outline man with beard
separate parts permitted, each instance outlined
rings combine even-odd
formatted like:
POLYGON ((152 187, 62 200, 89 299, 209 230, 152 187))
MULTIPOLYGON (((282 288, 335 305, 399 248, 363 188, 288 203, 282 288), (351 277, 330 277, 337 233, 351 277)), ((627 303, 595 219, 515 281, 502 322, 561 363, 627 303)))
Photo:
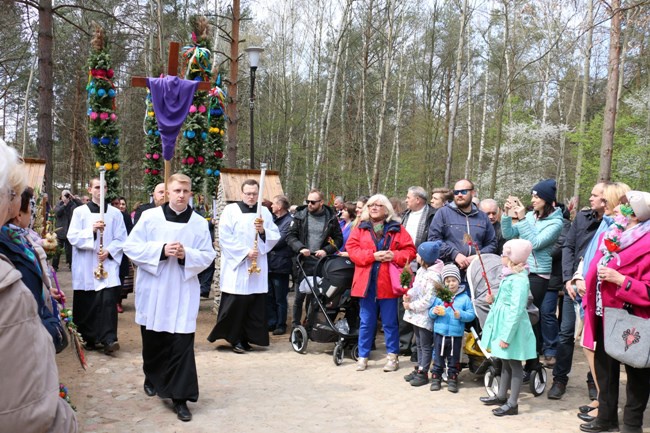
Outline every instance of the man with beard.
POLYGON ((216 324, 208 337, 208 341, 213 342, 219 339, 224 339, 230 343, 234 352, 239 354, 253 350, 251 343, 260 346, 269 346, 269 339, 266 318, 266 300, 268 289, 268 271, 267 256, 281 237, 269 210, 265 206, 258 210, 259 183, 252 179, 247 179, 241 185, 242 201, 227 205, 224 209, 219 222, 219 240, 222 254, 221 260, 220 286, 222 295, 216 324), (248 271, 254 261, 261 271, 255 272, 248 271), (257 238, 257 248, 253 247, 257 238))
POLYGON ((453 192, 455 201, 444 206, 437 211, 429 228, 429 241, 439 240, 443 242, 440 253, 440 259, 446 262, 456 262, 464 278, 464 271, 476 256, 476 248, 465 240, 465 235, 469 234, 481 253, 495 253, 497 245, 494 229, 486 214, 478 209, 472 201, 475 194, 474 184, 466 179, 462 179, 455 183, 453 192))

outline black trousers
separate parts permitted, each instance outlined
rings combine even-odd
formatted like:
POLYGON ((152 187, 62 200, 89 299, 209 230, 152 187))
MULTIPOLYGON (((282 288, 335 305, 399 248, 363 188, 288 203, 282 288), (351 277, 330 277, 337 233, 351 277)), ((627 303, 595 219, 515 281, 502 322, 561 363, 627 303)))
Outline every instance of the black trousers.
MULTIPOLYGON (((72 260, 72 247, 69 241, 66 239, 57 238, 60 246, 63 246, 66 258, 66 262, 69 268, 71 268, 72 260)), ((58 270, 60 259, 60 253, 57 253, 53 258, 52 265, 56 271, 58 270)))
POLYGON ((86 343, 91 345, 95 343, 100 343, 105 344, 117 341, 117 331, 118 321, 116 305, 119 299, 121 292, 121 286, 116 286, 96 291, 91 291, 75 290, 73 296, 73 319, 86 343))
MULTIPOLYGON (((618 416, 617 412, 619 396, 620 374, 620 362, 608 355, 604 349, 603 325, 602 318, 596 317, 596 337, 595 368, 597 380, 600 390, 598 399, 599 403, 598 417, 601 421, 618 424, 618 416)), ((643 423, 643 415, 650 396, 650 368, 640 369, 625 365, 627 376, 626 396, 627 400, 623 412, 624 424, 631 427, 641 427, 643 423)))

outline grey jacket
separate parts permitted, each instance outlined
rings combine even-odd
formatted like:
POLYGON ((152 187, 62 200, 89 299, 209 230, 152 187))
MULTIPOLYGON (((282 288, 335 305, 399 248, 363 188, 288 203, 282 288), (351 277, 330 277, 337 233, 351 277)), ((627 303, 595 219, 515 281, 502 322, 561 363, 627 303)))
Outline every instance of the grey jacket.
POLYGON ((76 433, 78 428, 75 414, 69 404, 59 397, 59 380, 54 347, 50 336, 42 324, 37 312, 37 305, 32 294, 22 282, 20 273, 4 255, 0 255, 0 305, 7 307, 0 310, 0 352, 2 359, 2 369, 0 369, 0 381, 3 391, 0 395, 0 424, 2 431, 28 433, 76 433))

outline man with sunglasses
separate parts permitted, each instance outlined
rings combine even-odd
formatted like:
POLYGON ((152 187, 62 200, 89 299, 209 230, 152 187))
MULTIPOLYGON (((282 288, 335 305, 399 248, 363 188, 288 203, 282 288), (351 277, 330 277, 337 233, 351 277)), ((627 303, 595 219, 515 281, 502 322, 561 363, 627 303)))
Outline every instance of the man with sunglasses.
POLYGON ((474 183, 466 179, 461 179, 454 185, 454 201, 444 206, 437 211, 429 228, 428 241, 439 240, 443 242, 440 253, 440 259, 446 262, 455 262, 461 270, 465 270, 476 256, 475 243, 481 253, 496 253, 497 241, 493 226, 487 215, 471 201, 475 195, 474 183), (465 239, 466 234, 470 235, 473 242, 469 244, 465 239))
MULTIPOLYGON (((305 259, 303 267, 308 274, 317 261, 313 259, 319 259, 325 256, 337 253, 343 242, 343 237, 335 209, 324 204, 324 195, 319 189, 312 189, 307 196, 306 205, 298 207, 289 228, 286 241, 295 253, 302 255, 305 259), (331 239, 334 245, 330 244, 331 239)), ((292 326, 300 326, 305 295, 296 290, 293 312, 292 326)), ((297 284, 301 282, 296 279, 297 284)))

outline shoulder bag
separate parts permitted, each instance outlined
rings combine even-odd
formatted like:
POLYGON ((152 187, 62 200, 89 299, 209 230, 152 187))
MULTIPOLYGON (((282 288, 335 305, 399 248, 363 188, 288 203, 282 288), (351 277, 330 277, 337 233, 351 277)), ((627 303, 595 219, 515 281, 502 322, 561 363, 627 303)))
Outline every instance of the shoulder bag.
POLYGON ((608 355, 622 363, 637 368, 650 368, 650 319, 646 319, 633 315, 628 311, 630 307, 626 308, 619 308, 605 307, 603 316, 604 322, 604 350, 608 355))

